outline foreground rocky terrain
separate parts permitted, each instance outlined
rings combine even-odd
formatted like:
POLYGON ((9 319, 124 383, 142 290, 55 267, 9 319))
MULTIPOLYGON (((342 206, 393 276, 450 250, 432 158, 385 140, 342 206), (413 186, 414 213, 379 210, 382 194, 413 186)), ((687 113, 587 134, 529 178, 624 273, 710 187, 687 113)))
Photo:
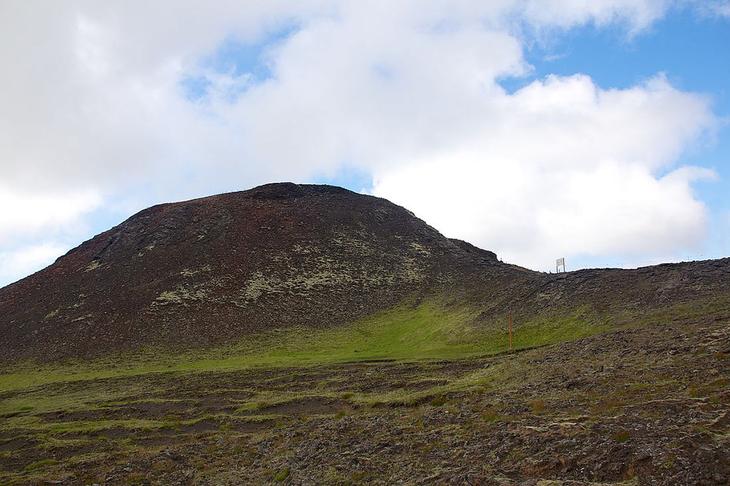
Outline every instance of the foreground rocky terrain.
POLYGON ((213 372, 157 374, 51 384, 0 394, 0 484, 389 484, 492 484, 496 485, 681 484, 725 485, 730 481, 730 307, 698 320, 669 322, 618 330, 570 342, 489 357, 442 361, 345 363, 336 365, 213 372))

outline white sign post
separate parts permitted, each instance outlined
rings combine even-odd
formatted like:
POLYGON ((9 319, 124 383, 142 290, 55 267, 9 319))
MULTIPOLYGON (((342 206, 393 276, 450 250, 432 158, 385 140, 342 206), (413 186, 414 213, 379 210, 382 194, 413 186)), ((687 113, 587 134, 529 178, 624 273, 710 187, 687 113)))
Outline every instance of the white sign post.
POLYGON ((564 257, 556 260, 556 271, 557 273, 566 272, 565 259, 564 257))

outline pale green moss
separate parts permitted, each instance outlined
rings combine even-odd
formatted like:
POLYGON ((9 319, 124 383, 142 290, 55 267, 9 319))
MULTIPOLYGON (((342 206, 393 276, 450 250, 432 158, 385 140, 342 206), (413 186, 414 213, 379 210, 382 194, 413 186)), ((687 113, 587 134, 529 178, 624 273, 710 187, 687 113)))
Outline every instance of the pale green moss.
POLYGON ((84 269, 85 272, 87 272, 95 270, 101 267, 103 265, 97 260, 92 260, 84 269))

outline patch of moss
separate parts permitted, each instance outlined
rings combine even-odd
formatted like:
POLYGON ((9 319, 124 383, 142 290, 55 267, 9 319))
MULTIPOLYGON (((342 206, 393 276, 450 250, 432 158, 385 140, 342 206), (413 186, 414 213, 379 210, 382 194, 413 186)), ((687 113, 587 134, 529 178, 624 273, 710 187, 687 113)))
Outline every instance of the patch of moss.
POLYGON ((29 464, 24 468, 24 472, 32 472, 44 469, 51 466, 58 464, 58 461, 54 459, 42 459, 29 464))
POLYGON ((529 405, 531 410, 533 414, 540 414, 544 412, 545 408, 545 404, 544 400, 541 399, 538 399, 530 401, 529 405))
POLYGON ((622 443, 627 442, 630 438, 631 436, 629 431, 622 430, 624 431, 621 431, 616 432, 612 435, 612 439, 617 442, 622 443))
POLYGON ((285 467, 276 472, 276 473, 273 478, 275 482, 282 482, 286 480, 289 477, 290 473, 290 469, 287 467, 285 467))

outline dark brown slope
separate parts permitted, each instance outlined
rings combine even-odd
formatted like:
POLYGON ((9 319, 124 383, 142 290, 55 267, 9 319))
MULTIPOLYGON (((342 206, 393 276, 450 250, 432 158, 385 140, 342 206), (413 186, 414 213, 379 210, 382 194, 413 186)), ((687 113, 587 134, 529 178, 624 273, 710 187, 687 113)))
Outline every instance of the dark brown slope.
POLYGON ((86 357, 148 345, 162 345, 179 348, 217 344, 258 331, 295 325, 318 327, 338 325, 398 303, 406 296, 438 287, 455 285, 470 271, 501 277, 513 273, 529 279, 537 274, 498 263, 495 255, 448 239, 404 209, 385 200, 333 187, 284 183, 267 185, 246 191, 151 207, 74 249, 46 269, 0 290, 0 355, 8 359, 86 357))
POLYGON ((542 274, 499 262, 494 254, 461 241, 448 239, 406 210, 385 200, 333 187, 284 183, 267 185, 249 190, 149 208, 79 246, 44 270, 0 290, 0 360, 81 358, 160 345, 175 350, 220 344, 264 330, 293 326, 322 327, 339 325, 393 306, 409 297, 438 294, 482 309, 478 324, 486 326, 502 318, 509 307, 523 321, 536 315, 570 312, 578 307, 609 315, 630 314, 682 302, 696 302, 728 295, 730 276, 730 260, 665 265, 635 270, 588 270, 558 275, 542 274))

